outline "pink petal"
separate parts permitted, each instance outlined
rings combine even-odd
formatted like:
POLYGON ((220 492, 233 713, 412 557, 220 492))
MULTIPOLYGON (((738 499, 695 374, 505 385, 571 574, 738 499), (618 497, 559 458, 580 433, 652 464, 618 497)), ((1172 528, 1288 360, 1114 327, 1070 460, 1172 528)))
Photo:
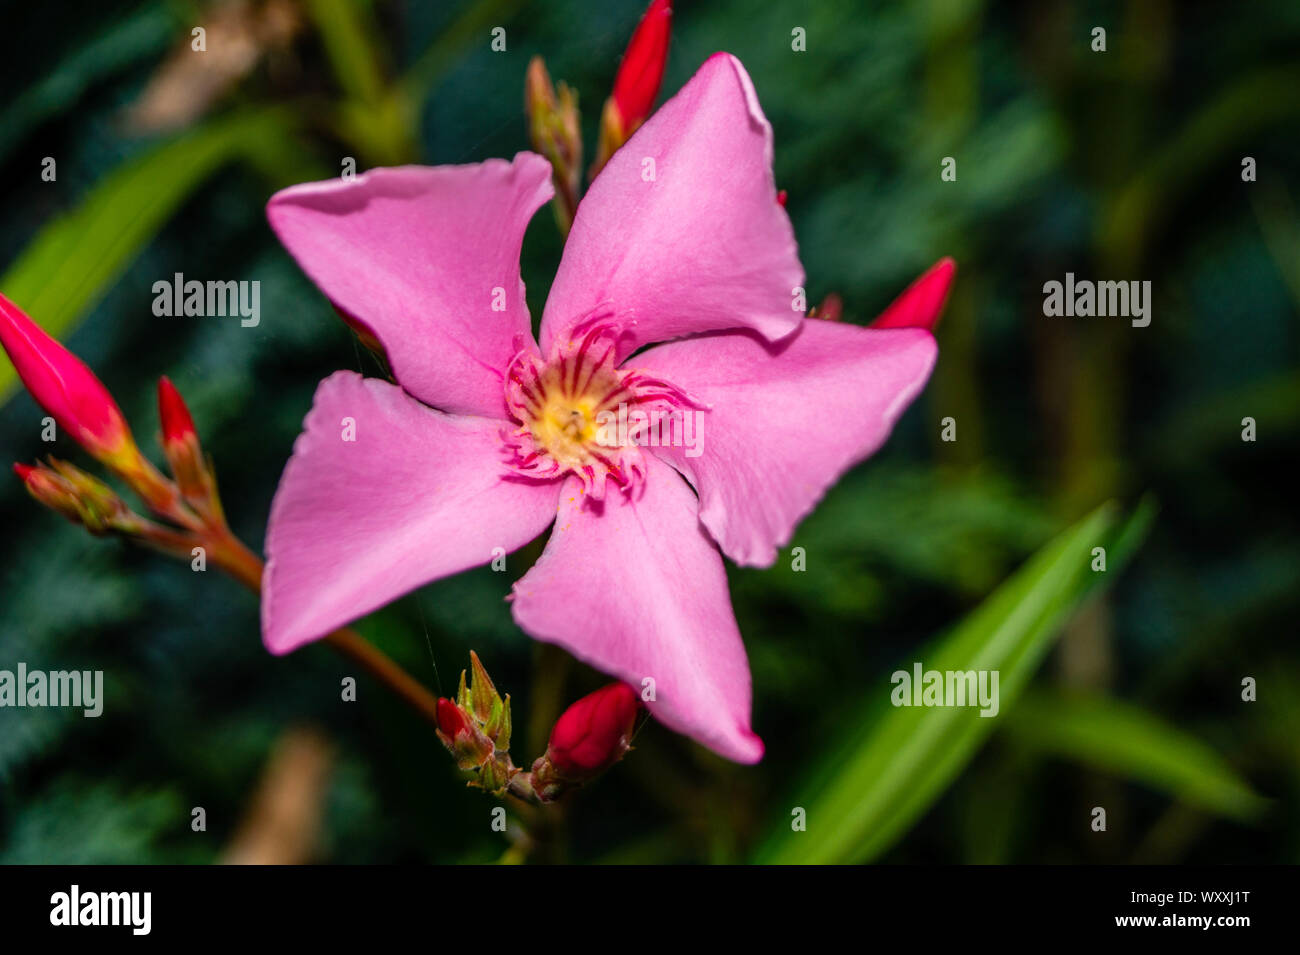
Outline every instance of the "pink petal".
POLYGON ((477 165, 379 168, 347 181, 340 179, 293 186, 278 193, 268 202, 267 215, 274 230, 301 267, 333 303, 372 331, 384 346, 399 382, 413 396, 444 411, 505 417, 502 371, 515 352, 517 335, 530 340, 531 327, 518 263, 523 234, 533 213, 553 196, 549 162, 532 153, 519 153, 512 162, 491 160, 477 165))
POLYGON ((648 476, 638 500, 617 492, 606 496, 602 510, 596 510, 582 498, 580 482, 572 478, 565 483, 554 531, 541 558, 515 586, 513 609, 516 622, 536 639, 560 645, 591 666, 631 683, 640 692, 647 677, 654 680, 656 700, 646 705, 666 726, 692 737, 729 759, 746 763, 758 762, 763 752, 762 742, 750 729, 750 673, 731 605, 721 556, 698 524, 695 497, 684 481, 663 463, 648 457, 648 476))
POLYGON ((892 302, 870 326, 877 329, 911 327, 922 328, 932 331, 937 325, 956 273, 956 263, 951 257, 945 257, 929 269, 892 302))
POLYGON ((575 324, 594 311, 612 309, 625 336, 620 355, 629 354, 640 345, 716 329, 747 327, 772 340, 788 335, 800 323, 803 311, 794 309, 793 290, 804 283, 790 220, 774 196, 772 131, 760 108, 752 82, 739 61, 726 53, 710 58, 680 92, 659 109, 610 160, 581 201, 544 314, 541 341, 547 355, 556 339, 567 340, 575 324), (654 159, 655 181, 643 180, 644 159, 654 159))
POLYGON ((788 543, 795 526, 847 469, 872 454, 886 439, 896 420, 925 384, 938 352, 933 337, 923 329, 877 330, 809 318, 796 335, 773 346, 748 333, 724 333, 655 347, 628 363, 670 381, 711 406, 704 413, 698 456, 687 456, 684 446, 652 449, 688 477, 699 492, 700 518, 724 552, 741 565, 769 566, 776 558, 776 549, 788 543))
POLYGON ((532 484, 509 475, 500 465, 499 421, 442 414, 421 404, 394 385, 341 371, 322 382, 275 495, 268 527, 262 608, 263 641, 273 653, 286 653, 362 616, 428 581, 491 561, 494 547, 510 552, 540 534, 554 517, 559 483, 532 484), (349 420, 355 424, 355 442, 342 439, 349 420))

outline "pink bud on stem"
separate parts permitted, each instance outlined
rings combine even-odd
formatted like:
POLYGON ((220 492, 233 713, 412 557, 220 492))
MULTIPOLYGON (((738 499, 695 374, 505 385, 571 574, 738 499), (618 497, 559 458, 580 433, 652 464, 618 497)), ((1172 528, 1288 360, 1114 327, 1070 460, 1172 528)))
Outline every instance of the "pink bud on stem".
POLYGON ((183 498, 208 523, 219 523, 223 518, 211 465, 203 455, 192 417, 179 392, 166 376, 159 378, 158 395, 162 447, 183 498))
POLYGON ((60 428, 98 460, 116 468, 129 461, 133 454, 138 454, 122 413, 106 388, 86 365, 49 335, 7 298, 0 294, 0 339, 28 393, 55 419, 60 428))
MULTIPOLYGON (((80 500, 76 490, 69 481, 50 468, 42 465, 30 466, 15 462, 14 467, 15 472, 24 483, 26 490, 35 500, 76 524, 84 524, 83 516, 86 511, 80 500)), ((94 533, 94 529, 87 525, 94 533)))
POLYGON ((156 513, 176 520, 177 491, 140 452, 120 410, 107 389, 82 361, 49 335, 11 301, 0 294, 0 340, 23 383, 36 402, 54 418, 59 427, 94 457, 126 481, 156 513))
MULTIPOLYGON (((34 499, 95 534, 114 533, 188 560, 196 547, 203 547, 210 561, 256 593, 261 591, 264 563, 227 528, 210 468, 201 453, 192 418, 176 390, 165 377, 158 385, 163 444, 180 486, 162 475, 140 452, 114 399, 87 366, 38 326, 10 300, 0 294, 0 341, 29 392, 67 434, 132 487, 154 512, 175 526, 160 524, 134 513, 108 485, 69 463, 51 459, 47 465, 14 464, 14 470, 34 499)), ((417 680, 354 631, 343 627, 326 636, 325 641, 374 676, 426 718, 437 722, 438 702, 417 680)), ((494 714, 497 735, 509 733, 508 696, 494 714)), ((526 778, 516 770, 519 780, 511 788, 531 798, 526 778)))
POLYGON ((593 180, 616 150, 625 143, 650 114, 662 82, 671 34, 672 0, 652 0, 630 41, 616 76, 612 95, 606 102, 603 110, 597 156, 588 177, 593 180))
POLYGON ((552 731, 546 754, 537 760, 532 768, 534 790, 542 801, 553 801, 569 789, 585 783, 621 759, 628 750, 640 706, 635 690, 625 683, 613 683, 573 703, 558 719, 552 731))
POLYGON ((914 327, 925 328, 933 333, 941 316, 956 274, 956 262, 950 257, 944 257, 918 278, 885 309, 870 325, 874 328, 897 328, 914 327))
POLYGON ((70 463, 50 458, 48 464, 31 466, 18 463, 14 465, 15 472, 23 482, 29 494, 40 503, 97 536, 113 534, 131 539, 173 556, 188 557, 193 544, 191 536, 156 523, 135 513, 108 485, 70 463))

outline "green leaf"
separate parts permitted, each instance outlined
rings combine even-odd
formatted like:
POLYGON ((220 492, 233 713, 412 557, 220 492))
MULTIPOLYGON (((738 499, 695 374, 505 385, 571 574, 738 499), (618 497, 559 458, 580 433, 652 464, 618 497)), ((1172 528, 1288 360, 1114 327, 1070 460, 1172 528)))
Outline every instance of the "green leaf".
MULTIPOLYGON (((123 163, 99 181, 81 203, 43 228, 0 278, 0 289, 55 338, 65 337, 99 300, 178 208, 217 168, 239 155, 263 157, 267 142, 283 136, 284 116, 273 110, 236 113, 203 125, 123 163)), ((0 355, 0 405, 9 398, 18 380, 11 363, 0 355)))
POLYGON ((1073 759, 1096 768, 1142 782, 1194 807, 1241 821, 1248 821, 1258 816, 1268 805, 1212 748, 1137 706, 1105 697, 1070 697, 1036 692, 1019 703, 1006 728, 1016 742, 1030 749, 1073 759))
POLYGON ((373 103, 379 99, 384 87, 384 73, 381 63, 381 44, 370 3, 353 0, 309 0, 307 8, 319 34, 336 79, 346 95, 365 103, 373 103))
POLYGON ((370 3, 353 0, 310 0, 307 7, 321 39, 335 78, 344 95, 334 111, 334 123, 337 134, 355 147, 365 160, 377 165, 395 165, 414 161, 418 154, 416 105, 406 98, 400 88, 386 85, 382 40, 370 3))
MULTIPOLYGON (((882 675, 862 716, 849 722, 858 729, 832 754, 804 777, 809 782, 791 804, 807 810, 807 831, 794 832, 784 819, 756 856, 759 862, 820 864, 864 862, 877 857, 902 837, 974 756, 989 734, 1004 720, 980 717, 974 707, 895 707, 890 704, 891 686, 882 675)), ((1066 617, 1103 578, 1114 578, 1152 516, 1148 505, 1117 529, 1113 504, 1098 509, 1045 546, 950 633, 913 656, 928 670, 999 670, 999 715, 1005 715, 1047 652, 1066 617), (1095 575, 1090 568, 1093 547, 1107 546, 1109 572, 1095 575)))

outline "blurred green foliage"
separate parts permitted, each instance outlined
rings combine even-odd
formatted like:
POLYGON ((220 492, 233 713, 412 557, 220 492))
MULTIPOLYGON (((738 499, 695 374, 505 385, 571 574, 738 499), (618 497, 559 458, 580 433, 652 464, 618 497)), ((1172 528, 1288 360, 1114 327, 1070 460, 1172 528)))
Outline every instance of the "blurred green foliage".
MULTIPOLYGON (((867 712, 848 720, 847 739, 807 775, 806 788, 794 801, 813 819, 835 820, 835 825, 812 829, 776 827, 761 860, 780 863, 822 863, 870 861, 894 843, 962 769, 992 731, 1002 706, 1010 707, 1038 667, 1067 615, 1099 580, 1089 567, 1093 547, 1106 547, 1110 572, 1121 570, 1150 520, 1149 508, 1133 518, 1131 524, 1117 529, 1114 515, 1101 508, 1043 548, 953 632, 915 655, 926 671, 997 672, 996 705, 985 710, 893 705, 894 691, 865 694, 867 712)), ((1116 718, 1104 729, 1125 732, 1125 721, 1116 718)), ((911 665, 901 671, 911 676, 911 665)))
MULTIPOLYGON (((670 94, 717 48, 743 59, 776 132, 776 168, 809 275, 810 302, 837 290, 852 321, 865 322, 941 254, 960 261, 934 379, 879 456, 847 475, 797 531, 809 568, 728 569, 754 673, 755 725, 769 751, 758 768, 732 766, 650 722, 627 759, 550 824, 539 857, 560 861, 1300 861, 1300 656, 1294 643, 1300 559, 1294 491, 1300 405, 1295 314, 1300 300, 1300 141, 1295 131, 1300 9, 1286 0, 1232 6, 1168 0, 991 4, 969 0, 744 4, 679 2, 665 90, 670 94), (904 661, 985 660, 1004 661, 1001 715, 887 707, 888 675, 904 661), (1043 318, 1040 285, 1063 274, 1153 282, 1153 325, 1043 318), (1105 576, 1084 570, 1095 540, 1111 548, 1105 576), (789 831, 791 807, 808 809, 808 832, 789 831), (942 417, 958 419, 958 442, 939 441, 942 417), (957 182, 939 180, 941 157, 957 158, 957 182), (1088 48, 1096 25, 1108 29, 1107 53, 1088 48), (1096 805, 1108 808, 1108 832, 1089 828, 1096 805), (792 27, 807 30, 807 53, 791 52, 792 27), (1245 676, 1258 679, 1258 703, 1240 699, 1245 676), (1257 160, 1258 182, 1241 182, 1244 155, 1257 160), (1240 440, 1244 416, 1257 419, 1258 441, 1240 440)), ((222 3, 71 1, 25 9, 22 26, 6 31, 0 103, 0 287, 90 362, 117 396, 142 440, 156 430, 153 381, 166 372, 185 394, 216 463, 233 528, 257 546, 275 485, 317 380, 340 366, 381 373, 271 237, 261 211, 268 194, 288 182, 337 174, 341 163, 469 162, 526 149, 521 83, 533 53, 579 92, 587 144, 642 2, 285 0, 290 39, 274 44, 249 27, 258 56, 179 126, 146 130, 130 118, 159 82, 193 102, 195 77, 168 67, 196 24, 261 22, 268 0, 221 21, 222 3), (151 284, 174 273, 262 282, 262 323, 153 317, 151 284), (490 29, 507 28, 507 52, 490 51, 490 29), (40 180, 44 157, 58 159, 57 181, 40 180)), ((493 861, 507 848, 488 825, 492 801, 463 787, 426 726, 364 679, 358 705, 338 701, 345 665, 319 646, 274 659, 261 648, 255 601, 229 581, 78 532, 37 507, 13 480, 0 486, 6 545, 0 579, 0 667, 103 668, 109 703, 96 721, 59 710, 0 710, 0 861, 216 861, 238 836, 287 729, 311 724, 331 742, 328 781, 316 794, 315 858, 331 861, 493 861), (208 831, 190 830, 194 806, 206 808, 208 831)), ((539 651, 513 624, 503 598, 535 547, 512 559, 509 576, 479 570, 433 584, 364 621, 361 630, 436 690, 448 693, 475 648, 521 713, 546 710, 529 685, 539 651)), ((43 455, 38 411, 2 367, 0 445, 16 461, 43 455)), ((539 314, 562 246, 548 215, 535 217, 522 262, 533 314, 539 314)), ((598 685, 599 674, 566 667, 566 699, 598 685)))

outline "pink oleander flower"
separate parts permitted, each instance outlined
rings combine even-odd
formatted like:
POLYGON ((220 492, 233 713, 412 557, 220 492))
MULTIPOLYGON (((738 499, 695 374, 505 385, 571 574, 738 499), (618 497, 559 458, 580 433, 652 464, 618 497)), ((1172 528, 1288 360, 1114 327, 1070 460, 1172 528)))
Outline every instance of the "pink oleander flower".
POLYGON ((262 613, 265 643, 274 653, 290 652, 436 578, 489 562, 497 548, 512 552, 555 524, 541 559, 513 586, 512 612, 521 629, 636 687, 655 681, 648 709, 658 720, 737 762, 760 760, 764 745, 751 729, 751 675, 728 595, 722 553, 743 565, 770 566, 798 523, 843 472, 875 451, 927 379, 937 353, 932 328, 953 270, 943 261, 890 308, 892 328, 874 329, 806 319, 792 305, 805 282, 791 225, 775 194, 771 133, 748 74, 733 56, 718 53, 618 151, 581 201, 534 342, 517 260, 528 220, 552 195, 550 164, 530 152, 475 165, 376 169, 349 181, 303 184, 276 194, 267 217, 285 246, 336 307, 366 323, 390 358, 397 385, 341 371, 321 383, 276 494, 269 523, 262 613), (700 448, 609 443, 599 420, 619 408, 696 416, 703 426, 700 448))

